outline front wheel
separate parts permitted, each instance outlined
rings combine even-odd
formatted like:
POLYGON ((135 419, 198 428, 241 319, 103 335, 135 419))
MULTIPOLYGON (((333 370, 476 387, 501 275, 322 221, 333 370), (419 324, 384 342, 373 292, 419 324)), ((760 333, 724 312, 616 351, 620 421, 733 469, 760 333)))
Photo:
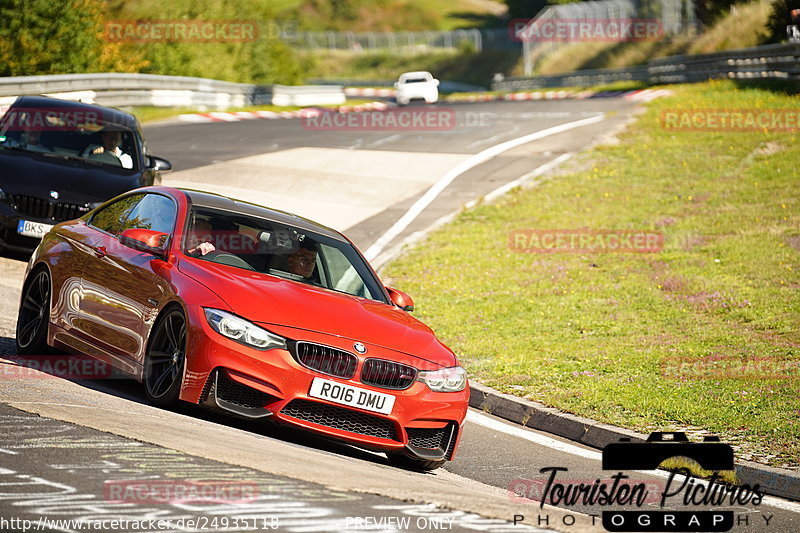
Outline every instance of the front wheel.
POLYGON ((433 471, 443 466, 447 462, 444 460, 424 460, 412 458, 401 452, 396 452, 392 453, 388 453, 387 455, 391 464, 398 467, 408 469, 422 471, 433 471))
POLYGON ((49 273, 47 269, 43 268, 33 273, 25 284, 18 314, 16 329, 16 345, 18 353, 24 355, 36 355, 45 354, 50 351, 47 341, 47 332, 50 316, 51 282, 49 273))
POLYGON ((177 403, 182 383, 186 352, 186 318, 180 309, 175 308, 167 312, 158 319, 151 334, 144 365, 144 381, 146 396, 151 403, 160 407, 168 407, 177 403))

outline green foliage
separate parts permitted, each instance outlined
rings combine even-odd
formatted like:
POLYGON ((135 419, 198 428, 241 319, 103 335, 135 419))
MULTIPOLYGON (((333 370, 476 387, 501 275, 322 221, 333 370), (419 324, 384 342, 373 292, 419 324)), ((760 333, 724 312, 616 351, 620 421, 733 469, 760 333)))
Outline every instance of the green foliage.
POLYGON ((528 19, 532 18, 542 9, 548 5, 547 0, 504 0, 508 8, 509 17, 513 19, 528 19))
POLYGON ((272 2, 244 2, 232 0, 176 0, 165 4, 159 0, 139 0, 132 2, 114 0, 109 3, 106 15, 106 20, 123 21, 139 20, 182 21, 209 20, 248 24, 256 22, 258 29, 253 40, 215 42, 211 41, 191 42, 184 41, 166 42, 142 42, 126 43, 129 53, 139 54, 144 62, 139 71, 147 73, 202 77, 245 83, 268 84, 298 84, 306 74, 306 70, 293 51, 277 38, 288 23, 278 18, 279 8, 272 2))
POLYGON ((74 0, 64 1, 42 0, 0 0, 0 76, 15 76, 45 74, 78 73, 96 71, 101 53, 102 12, 104 5, 101 0, 74 0))
POLYGON ((787 37, 786 29, 787 25, 798 23, 792 21, 790 13, 793 10, 800 10, 800 0, 776 0, 773 5, 773 9, 767 25, 768 37, 769 42, 776 43, 786 41, 787 37))
POLYGON ((434 51, 411 55, 401 55, 384 52, 364 52, 360 53, 342 52, 307 52, 300 56, 307 60, 313 67, 314 77, 329 79, 347 79, 380 80, 395 79, 400 73, 415 70, 426 70, 432 72, 437 78, 488 87, 495 72, 509 73, 517 61, 518 55, 513 51, 490 50, 476 53, 468 45, 462 51, 434 51))
POLYGON ((297 23, 302 30, 311 31, 414 31, 440 29, 443 19, 441 11, 424 2, 408 0, 306 0, 295 8, 284 13, 297 23))

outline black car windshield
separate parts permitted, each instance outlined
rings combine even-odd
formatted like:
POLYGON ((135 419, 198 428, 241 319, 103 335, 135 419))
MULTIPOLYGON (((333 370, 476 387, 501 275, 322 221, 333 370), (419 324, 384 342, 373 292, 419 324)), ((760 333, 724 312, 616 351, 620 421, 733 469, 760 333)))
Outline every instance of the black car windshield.
POLYGON ((99 112, 76 110, 61 110, 50 108, 16 107, 12 106, 0 122, 0 146, 40 154, 78 160, 90 164, 138 170, 136 134, 128 125, 112 122, 102 118, 99 112))
POLYGON ((191 212, 189 226, 184 244, 184 251, 187 255, 204 260, 271 275, 301 283, 308 284, 364 298, 386 303, 385 296, 379 283, 361 256, 349 243, 288 225, 254 216, 195 206, 191 212))

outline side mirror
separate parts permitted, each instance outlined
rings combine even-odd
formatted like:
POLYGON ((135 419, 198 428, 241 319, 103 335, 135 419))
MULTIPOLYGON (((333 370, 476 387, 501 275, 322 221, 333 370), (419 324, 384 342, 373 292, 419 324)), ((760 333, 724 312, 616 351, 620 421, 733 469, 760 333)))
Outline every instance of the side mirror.
POLYGON ((165 255, 165 244, 169 234, 148 229, 131 228, 125 230, 120 234, 119 239, 120 243, 133 249, 151 254, 163 259, 165 255))
POLYGON ((147 156, 147 169, 149 170, 166 172, 172 170, 172 166, 170 162, 162 158, 154 156, 147 156))
POLYGON ((388 293, 393 304, 407 312, 414 312, 414 304, 412 298, 404 292, 389 287, 385 287, 388 293))
POLYGON ((436 79, 433 80, 433 81, 436 86, 438 87, 440 83, 440 80, 436 79))
POLYGON ((395 88, 399 88, 399 82, 396 82, 393 84, 395 88))

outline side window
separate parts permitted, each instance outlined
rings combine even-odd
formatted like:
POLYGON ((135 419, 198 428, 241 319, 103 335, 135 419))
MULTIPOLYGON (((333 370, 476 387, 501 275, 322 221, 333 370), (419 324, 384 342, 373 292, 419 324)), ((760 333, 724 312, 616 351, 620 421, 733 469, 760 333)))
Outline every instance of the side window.
POLYGON ((177 208, 174 202, 168 197, 157 194, 147 194, 129 213, 121 227, 120 231, 133 228, 140 229, 149 229, 169 234, 172 234, 174 227, 177 214, 177 208))
POLYGON ((375 299, 359 274, 345 255, 337 248, 320 243, 318 258, 323 260, 325 277, 327 278, 327 286, 335 290, 362 297, 364 298, 375 299))
POLYGON ((141 194, 126 197, 105 207, 93 215, 89 222, 90 225, 114 235, 118 234, 124 222, 133 209, 145 196, 141 194))

